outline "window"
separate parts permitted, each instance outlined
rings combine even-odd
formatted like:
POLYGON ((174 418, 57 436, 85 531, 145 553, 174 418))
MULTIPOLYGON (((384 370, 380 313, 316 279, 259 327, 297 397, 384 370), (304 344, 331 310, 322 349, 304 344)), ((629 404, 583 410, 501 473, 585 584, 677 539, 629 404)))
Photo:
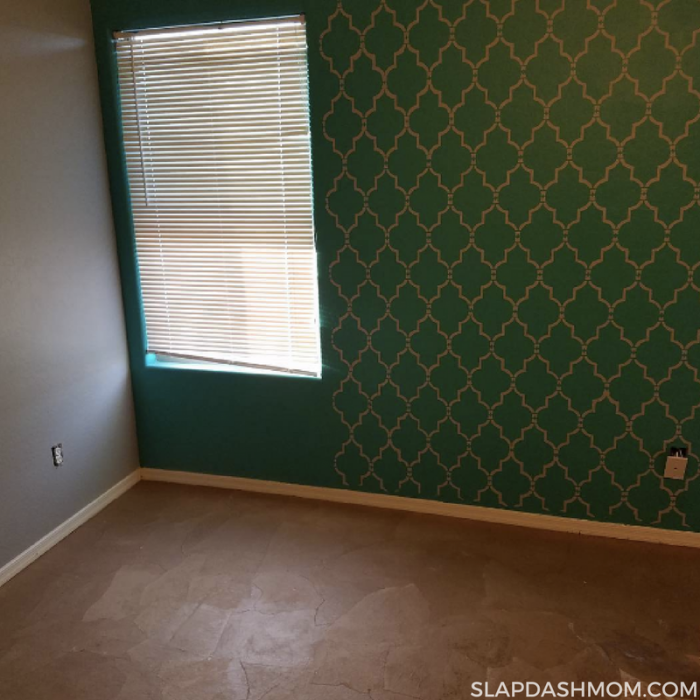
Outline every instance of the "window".
POLYGON ((217 363, 315 376, 321 376, 316 263, 312 207, 307 61, 304 19, 298 17, 115 34, 125 152, 147 336, 147 351, 163 359, 217 363))

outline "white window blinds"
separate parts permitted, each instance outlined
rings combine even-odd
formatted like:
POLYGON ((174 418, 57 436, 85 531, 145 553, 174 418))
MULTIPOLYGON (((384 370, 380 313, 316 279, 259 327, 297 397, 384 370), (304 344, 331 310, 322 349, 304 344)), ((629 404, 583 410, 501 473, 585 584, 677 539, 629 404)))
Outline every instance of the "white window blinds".
POLYGON ((316 263, 312 209, 307 60, 303 17, 115 34, 126 159, 149 352, 162 356, 236 365, 319 376, 320 366, 316 263))

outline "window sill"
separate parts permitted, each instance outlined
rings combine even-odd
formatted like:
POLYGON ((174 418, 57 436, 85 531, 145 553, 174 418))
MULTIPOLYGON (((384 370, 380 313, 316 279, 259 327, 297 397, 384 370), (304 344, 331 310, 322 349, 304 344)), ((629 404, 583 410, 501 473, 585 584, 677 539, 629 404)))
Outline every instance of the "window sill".
POLYGON ((234 365, 191 361, 183 361, 163 359, 154 354, 147 354, 145 358, 146 369, 170 370, 190 372, 208 372, 254 376, 265 376, 320 381, 323 377, 319 374, 318 376, 303 374, 288 373, 280 371, 234 365))

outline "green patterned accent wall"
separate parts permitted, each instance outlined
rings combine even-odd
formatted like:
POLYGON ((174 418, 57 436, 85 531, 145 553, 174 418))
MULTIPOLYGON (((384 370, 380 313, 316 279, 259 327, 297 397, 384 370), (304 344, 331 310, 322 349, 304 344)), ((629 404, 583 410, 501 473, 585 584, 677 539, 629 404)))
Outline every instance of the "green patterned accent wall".
POLYGON ((346 487, 526 511, 666 527, 700 529, 700 477, 692 446, 700 443, 700 2, 624 0, 472 0, 351 0, 329 4, 319 40, 326 82, 315 107, 323 116, 322 168, 326 210, 319 217, 319 233, 333 249, 322 292, 336 313, 328 361, 343 370, 334 376, 333 406, 344 432, 336 450, 334 468, 346 487), (664 454, 672 443, 691 447, 691 460, 686 481, 663 480, 664 454))
POLYGON ((141 462, 143 466, 309 484, 588 519, 700 531, 700 193, 700 0, 92 0, 109 162, 124 293, 141 462), (301 13, 307 18, 323 372, 322 380, 160 367, 148 365, 122 160, 111 37, 112 30, 301 13), (676 443, 691 450, 686 480, 663 479, 664 453, 676 443))

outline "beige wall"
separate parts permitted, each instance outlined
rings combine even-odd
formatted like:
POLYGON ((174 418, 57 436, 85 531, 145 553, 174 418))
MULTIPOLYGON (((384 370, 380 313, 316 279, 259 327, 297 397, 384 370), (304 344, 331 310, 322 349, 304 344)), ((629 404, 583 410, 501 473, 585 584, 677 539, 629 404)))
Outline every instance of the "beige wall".
POLYGON ((0 567, 132 471, 138 462, 116 257, 105 166, 88 0, 0 0, 0 327, 0 567), (52 466, 50 446, 62 441, 66 463, 58 470, 52 466))

